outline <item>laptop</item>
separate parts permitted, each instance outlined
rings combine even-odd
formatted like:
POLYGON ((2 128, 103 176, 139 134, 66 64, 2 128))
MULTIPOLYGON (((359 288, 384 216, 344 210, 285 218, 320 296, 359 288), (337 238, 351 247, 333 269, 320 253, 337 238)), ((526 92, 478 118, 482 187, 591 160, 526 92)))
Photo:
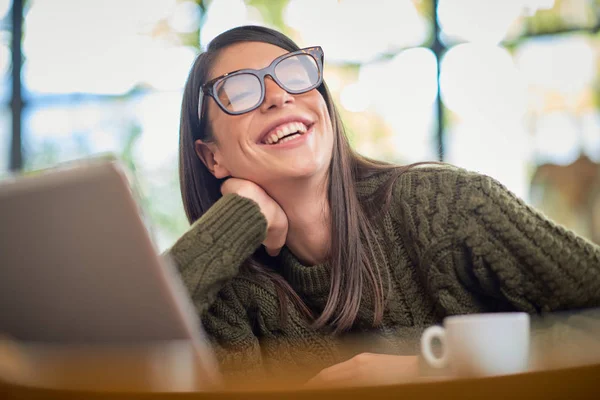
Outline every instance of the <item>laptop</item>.
POLYGON ((70 344, 133 344, 168 341, 190 341, 207 367, 214 371, 216 366, 214 357, 190 298, 174 266, 167 260, 158 255, 140 215, 123 167, 116 161, 95 161, 79 165, 50 170, 0 183, 0 336, 8 336, 19 341, 70 344))

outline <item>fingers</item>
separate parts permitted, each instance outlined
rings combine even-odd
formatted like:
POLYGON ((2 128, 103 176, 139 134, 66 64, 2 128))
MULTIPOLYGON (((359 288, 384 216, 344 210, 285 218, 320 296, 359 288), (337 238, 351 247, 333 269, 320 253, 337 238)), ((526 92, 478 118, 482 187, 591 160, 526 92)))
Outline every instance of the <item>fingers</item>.
POLYGON ((324 369, 307 383, 306 386, 333 385, 338 385, 351 386, 375 384, 391 384, 409 381, 418 376, 418 356, 402 356, 381 354, 361 353, 351 359, 324 369))
POLYGON ((348 360, 324 369, 317 374, 317 375, 307 382, 306 386, 316 386, 326 384, 340 384, 353 383, 358 378, 360 378, 362 368, 371 357, 371 354, 367 353, 362 353, 348 360))
POLYGON ((222 195, 224 195, 228 193, 237 193, 242 185, 244 184, 244 181, 240 179, 236 178, 227 178, 221 185, 220 190, 222 195))
POLYGON ((263 243, 268 254, 272 257, 278 256, 282 248, 285 244, 285 242, 287 235, 287 228, 278 234, 271 233, 263 243))
POLYGON ((288 228, 288 220, 280 206, 273 201, 272 201, 270 209, 267 213, 268 217, 267 218, 268 223, 267 232, 267 237, 263 243, 269 255, 273 257, 277 256, 280 253, 281 249, 285 244, 287 238, 288 228))
POLYGON ((273 257, 278 256, 281 250, 281 247, 277 248, 272 248, 265 246, 266 251, 269 256, 273 257))
POLYGON ((236 178, 229 178, 222 182, 221 187, 220 185, 220 190, 223 195, 230 192, 231 190, 232 184, 235 179, 236 178))
POLYGON ((325 369, 320 372, 306 383, 306 386, 317 386, 331 384, 340 384, 354 381, 357 377, 359 371, 356 369, 348 362, 341 363, 325 369))
POLYGON ((277 231, 273 230, 268 232, 267 237, 263 244, 265 247, 267 252, 270 256, 274 257, 278 255, 285 244, 287 237, 287 225, 277 231))
POLYGON ((252 200, 257 203, 267 223, 267 235, 263 243, 268 254, 272 257, 277 256, 284 245, 287 237, 288 227, 288 219, 280 205, 265 192, 261 187, 250 181, 237 178, 228 178, 221 186, 221 193, 224 195, 230 193, 234 193, 252 200))
POLYGON ((334 375, 341 372, 354 369, 356 365, 356 363, 355 358, 353 358, 348 360, 341 363, 336 364, 330 367, 323 369, 317 376, 321 375, 326 376, 334 375))
POLYGON ((346 385, 350 383, 358 383, 357 379, 357 375, 355 371, 348 370, 340 373, 330 374, 328 373, 324 374, 320 373, 316 376, 309 380, 305 385, 307 387, 315 387, 327 385, 338 385, 342 384, 346 385))

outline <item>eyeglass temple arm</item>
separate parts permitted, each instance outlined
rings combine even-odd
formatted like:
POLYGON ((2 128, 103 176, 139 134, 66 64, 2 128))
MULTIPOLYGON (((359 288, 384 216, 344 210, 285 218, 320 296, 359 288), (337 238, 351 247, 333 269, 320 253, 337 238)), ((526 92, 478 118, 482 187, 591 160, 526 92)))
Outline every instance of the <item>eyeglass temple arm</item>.
POLYGON ((205 88, 201 87, 199 93, 198 107, 197 112, 199 120, 200 122, 202 119, 203 115, 203 111, 204 101, 203 101, 205 94, 204 89, 205 88))

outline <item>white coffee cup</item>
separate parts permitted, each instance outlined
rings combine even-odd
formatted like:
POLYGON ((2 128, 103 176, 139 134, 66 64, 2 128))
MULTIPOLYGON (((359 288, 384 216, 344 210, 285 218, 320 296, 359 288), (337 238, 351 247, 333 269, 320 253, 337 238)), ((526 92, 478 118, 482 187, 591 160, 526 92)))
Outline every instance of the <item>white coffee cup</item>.
POLYGON ((442 368, 449 367, 453 374, 457 376, 477 376, 510 374, 527 371, 529 359, 530 325, 529 315, 525 313, 491 313, 453 316, 444 319, 443 328, 439 326, 433 326, 426 329, 421 338, 421 352, 428 364, 435 368, 442 368), (432 350, 432 341, 437 338, 441 342, 442 354, 437 357, 432 350))

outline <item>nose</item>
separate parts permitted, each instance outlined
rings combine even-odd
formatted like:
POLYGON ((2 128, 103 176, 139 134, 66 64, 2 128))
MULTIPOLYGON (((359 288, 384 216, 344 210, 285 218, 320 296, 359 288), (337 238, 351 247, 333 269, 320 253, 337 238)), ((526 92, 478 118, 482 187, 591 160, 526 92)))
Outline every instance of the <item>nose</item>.
POLYGON ((266 76, 264 80, 265 86, 265 97, 263 102, 260 107, 263 112, 267 111, 274 108, 282 107, 287 104, 294 102, 294 97, 286 91, 279 86, 270 76, 266 76))

